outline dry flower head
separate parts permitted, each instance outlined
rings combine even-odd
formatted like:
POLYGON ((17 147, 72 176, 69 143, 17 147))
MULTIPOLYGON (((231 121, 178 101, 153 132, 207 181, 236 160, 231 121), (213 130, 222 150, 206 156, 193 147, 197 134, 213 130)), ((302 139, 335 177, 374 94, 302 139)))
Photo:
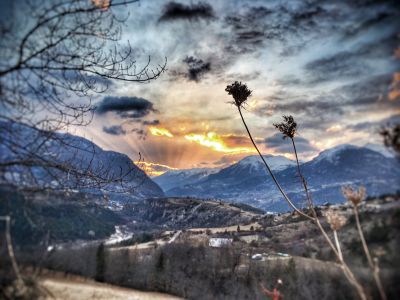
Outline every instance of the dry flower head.
POLYGON ((287 116, 283 115, 283 122, 279 123, 275 123, 273 124, 283 135, 284 140, 286 137, 293 138, 297 131, 297 124, 294 119, 292 115, 287 116))
POLYGON ((342 188, 342 192, 345 198, 350 202, 356 207, 360 205, 360 204, 366 197, 366 191, 365 187, 361 186, 359 187, 358 191, 349 186, 347 186, 342 188))
POLYGON ((236 81, 230 85, 227 86, 225 90, 228 94, 232 96, 234 100, 233 104, 234 104, 239 108, 243 106, 243 105, 251 95, 252 91, 248 88, 246 84, 242 84, 241 82, 236 81))
POLYGON ((337 231, 341 229, 346 223, 347 222, 347 218, 343 215, 342 215, 335 211, 331 209, 326 212, 325 211, 325 216, 327 219, 327 221, 330 225, 331 229, 337 231))

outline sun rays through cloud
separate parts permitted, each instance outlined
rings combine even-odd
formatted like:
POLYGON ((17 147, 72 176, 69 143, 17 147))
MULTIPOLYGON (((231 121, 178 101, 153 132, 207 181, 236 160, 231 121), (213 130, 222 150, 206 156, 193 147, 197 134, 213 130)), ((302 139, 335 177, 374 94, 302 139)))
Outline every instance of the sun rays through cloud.
POLYGON ((222 137, 218 136, 215 132, 209 132, 205 134, 196 134, 192 133, 184 136, 186 140, 197 143, 203 146, 210 148, 215 151, 220 152, 232 154, 247 153, 253 153, 256 151, 254 148, 246 147, 231 147, 227 146, 222 137))
POLYGON ((173 135, 169 130, 162 128, 154 127, 150 127, 149 130, 152 135, 157 136, 165 136, 171 138, 173 137, 173 135))

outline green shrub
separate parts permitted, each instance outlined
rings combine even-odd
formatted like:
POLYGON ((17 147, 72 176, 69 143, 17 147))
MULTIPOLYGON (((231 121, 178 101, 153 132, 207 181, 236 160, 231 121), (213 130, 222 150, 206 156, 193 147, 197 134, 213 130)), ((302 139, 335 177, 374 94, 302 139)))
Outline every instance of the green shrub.
POLYGON ((366 239, 368 243, 381 243, 388 242, 389 240, 390 227, 385 224, 378 225, 380 224, 376 223, 376 221, 373 225, 373 226, 366 236, 366 239))

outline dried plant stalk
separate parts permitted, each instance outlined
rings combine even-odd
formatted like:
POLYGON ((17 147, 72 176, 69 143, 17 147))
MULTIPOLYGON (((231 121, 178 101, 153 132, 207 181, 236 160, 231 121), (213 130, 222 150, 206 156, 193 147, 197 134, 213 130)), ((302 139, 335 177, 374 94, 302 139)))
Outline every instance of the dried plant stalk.
POLYGON ((343 271, 345 276, 355 289, 360 299, 367 300, 367 297, 363 287, 358 281, 351 270, 344 261, 337 234, 335 235, 336 247, 321 224, 314 208, 314 205, 309 192, 306 181, 301 171, 294 139, 294 135, 297 130, 297 124, 291 116, 284 116, 285 122, 281 124, 274 124, 274 126, 280 130, 284 135, 284 137, 289 137, 292 141, 296 158, 298 172, 302 182, 306 195, 307 200, 313 216, 303 213, 299 208, 298 209, 282 188, 274 174, 258 148, 243 116, 241 108, 245 105, 247 100, 251 95, 252 91, 248 89, 246 85, 240 82, 236 82, 227 86, 226 90, 234 99, 233 104, 237 107, 242 121, 249 137, 253 145, 263 162, 270 175, 278 189, 290 207, 300 215, 314 222, 327 242, 337 258, 343 271))
POLYGON ((342 190, 343 194, 348 201, 352 203, 353 206, 353 210, 356 222, 357 231, 361 241, 364 253, 367 259, 368 264, 373 274, 374 280, 377 286, 380 296, 381 300, 387 300, 387 296, 383 287, 380 276, 380 270, 379 266, 378 261, 374 261, 372 257, 367 243, 362 229, 360 220, 359 215, 359 205, 364 201, 366 196, 366 192, 365 187, 359 187, 358 191, 357 191, 350 187, 344 187, 342 190))

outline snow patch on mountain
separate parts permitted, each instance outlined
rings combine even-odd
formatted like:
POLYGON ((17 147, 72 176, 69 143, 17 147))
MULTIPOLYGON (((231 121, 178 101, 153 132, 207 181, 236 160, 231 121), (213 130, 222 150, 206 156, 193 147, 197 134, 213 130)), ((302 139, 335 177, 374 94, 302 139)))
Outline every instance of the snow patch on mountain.
POLYGON ((348 144, 342 144, 332 148, 322 151, 314 160, 315 163, 320 162, 324 160, 331 163, 335 164, 337 162, 338 156, 340 153, 346 150, 356 149, 360 149, 360 147, 354 145, 348 144))

